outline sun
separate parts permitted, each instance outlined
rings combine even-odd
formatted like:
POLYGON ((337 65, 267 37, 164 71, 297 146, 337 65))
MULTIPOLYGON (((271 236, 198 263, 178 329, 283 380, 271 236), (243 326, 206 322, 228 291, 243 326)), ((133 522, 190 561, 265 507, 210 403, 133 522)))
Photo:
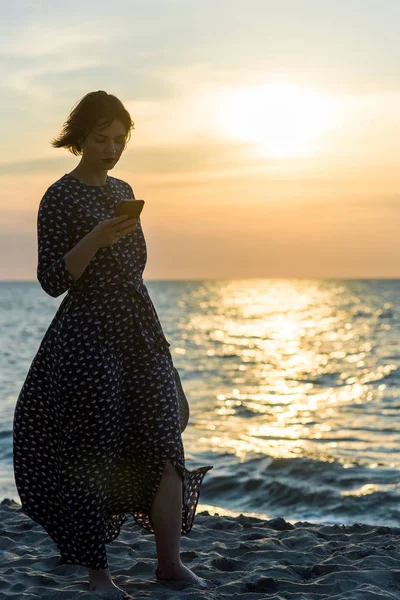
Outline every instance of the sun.
POLYGON ((335 125, 336 106, 334 100, 324 95, 289 84, 268 85, 242 88, 222 93, 217 102, 219 108, 215 117, 221 132, 226 137, 230 137, 252 143, 256 146, 256 153, 272 157, 287 157, 306 156, 314 153, 317 149, 317 143, 320 137, 335 125))

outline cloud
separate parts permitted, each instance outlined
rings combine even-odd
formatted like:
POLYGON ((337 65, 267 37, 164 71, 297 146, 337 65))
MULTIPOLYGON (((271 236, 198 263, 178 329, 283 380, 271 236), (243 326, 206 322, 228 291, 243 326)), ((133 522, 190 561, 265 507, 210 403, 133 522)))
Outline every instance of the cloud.
MULTIPOLYGON (((229 176, 232 169, 240 169, 244 172, 262 166, 266 167, 267 161, 257 162, 245 157, 245 148, 242 144, 230 143, 204 137, 200 143, 178 143, 174 141, 167 146, 161 147, 142 147, 135 140, 135 131, 128 145, 129 151, 124 154, 117 168, 126 169, 128 163, 128 168, 142 174, 151 173, 177 175, 195 173, 205 173, 209 177, 218 173, 222 176, 229 176)), ((71 158, 65 154, 65 157, 44 158, 0 163, 0 175, 7 176, 22 173, 48 174, 47 173, 65 169, 71 167, 71 158)), ((112 170, 109 175, 113 175, 112 170)))
POLYGON ((100 65, 96 58, 90 59, 76 58, 68 57, 61 66, 59 60, 54 59, 44 64, 16 70, 8 75, 6 80, 2 82, 1 87, 15 93, 24 95, 28 98, 40 102, 52 102, 57 98, 59 93, 57 88, 53 85, 51 77, 54 75, 58 77, 62 74, 73 73, 75 77, 79 77, 79 72, 91 67, 96 67, 100 65), (41 77, 41 84, 37 81, 41 77))
POLYGON ((54 169, 63 168, 63 166, 67 161, 61 158, 57 158, 53 159, 42 159, 18 161, 18 160, 8 163, 4 163, 0 164, 0 176, 2 175, 7 176, 20 173, 22 174, 27 173, 41 173, 45 174, 54 169))
MULTIPOLYGON (((31 59, 36 57, 62 55, 66 60, 71 52, 75 49, 100 43, 104 37, 103 29, 104 23, 94 21, 82 23, 77 20, 75 24, 70 26, 61 25, 54 22, 46 23, 23 24, 16 28, 2 29, 2 36, 0 40, 0 55, 4 58, 11 56, 31 59)), ((113 37, 111 30, 109 38, 113 37)))
MULTIPOLYGON (((89 22, 76 21, 69 26, 45 19, 43 22, 23 23, 13 27, 2 27, 0 39, 0 55, 2 59, 2 75, 0 87, 3 94, 10 92, 14 94, 26 96, 30 100, 41 102, 53 102, 58 92, 52 85, 52 77, 74 72, 75 78, 79 78, 79 72, 90 67, 102 66, 102 60, 97 51, 104 37, 104 23, 96 20, 89 22)), ((107 37, 110 41, 117 33, 110 30, 107 37)))

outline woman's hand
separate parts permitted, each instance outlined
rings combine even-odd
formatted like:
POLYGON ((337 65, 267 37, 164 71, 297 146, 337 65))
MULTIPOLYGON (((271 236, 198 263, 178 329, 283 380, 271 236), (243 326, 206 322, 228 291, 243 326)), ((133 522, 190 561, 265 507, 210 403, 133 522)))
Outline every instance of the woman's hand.
POLYGON ((97 248, 105 247, 113 245, 117 240, 131 232, 135 231, 138 223, 138 218, 131 218, 127 215, 122 215, 101 222, 96 225, 90 233, 97 248))

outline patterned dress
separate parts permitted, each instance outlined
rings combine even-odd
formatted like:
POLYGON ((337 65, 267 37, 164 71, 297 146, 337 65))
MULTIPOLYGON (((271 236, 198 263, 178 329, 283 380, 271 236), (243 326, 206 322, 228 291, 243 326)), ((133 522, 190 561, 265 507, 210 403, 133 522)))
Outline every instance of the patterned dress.
POLYGON ((38 213, 38 280, 46 293, 55 298, 67 291, 47 330, 30 367, 16 403, 13 426, 13 456, 15 481, 22 505, 22 511, 45 529, 54 541, 64 562, 99 569, 108 568, 106 544, 117 538, 129 512, 138 524, 154 534, 150 511, 167 459, 178 469, 183 481, 181 534, 188 534, 192 528, 202 482, 211 465, 191 470, 186 469, 180 426, 172 357, 155 309, 142 278, 147 258, 146 245, 140 221, 135 231, 123 236, 111 246, 100 248, 79 278, 74 281, 66 267, 64 255, 101 221, 112 218, 117 204, 123 199, 135 199, 133 191, 128 182, 109 176, 103 186, 86 185, 68 173, 48 188, 40 203, 38 213))

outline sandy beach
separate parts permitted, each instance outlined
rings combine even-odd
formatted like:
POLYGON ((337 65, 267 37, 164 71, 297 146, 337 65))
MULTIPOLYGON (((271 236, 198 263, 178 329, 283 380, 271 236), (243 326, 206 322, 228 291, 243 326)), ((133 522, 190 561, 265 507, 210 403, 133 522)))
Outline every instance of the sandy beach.
MULTIPOLYGON (((189 584, 157 582, 154 573, 156 565, 154 536, 139 527, 130 515, 117 540, 107 546, 110 569, 116 584, 130 594, 133 599, 221 599, 256 600, 265 598, 299 600, 336 599, 351 600, 400 600, 400 529, 362 524, 328 526, 303 522, 292 524, 283 518, 263 520, 247 516, 229 517, 198 512, 192 530, 188 536, 182 536, 181 555, 183 562, 197 574, 209 582, 209 589, 201 590, 189 584)), ((97 594, 88 591, 86 567, 63 564, 56 547, 44 529, 22 513, 19 504, 5 498, 0 506, 1 531, 0 542, 1 554, 0 600, 12 598, 24 600, 72 600, 78 598, 98 598, 97 594)))

